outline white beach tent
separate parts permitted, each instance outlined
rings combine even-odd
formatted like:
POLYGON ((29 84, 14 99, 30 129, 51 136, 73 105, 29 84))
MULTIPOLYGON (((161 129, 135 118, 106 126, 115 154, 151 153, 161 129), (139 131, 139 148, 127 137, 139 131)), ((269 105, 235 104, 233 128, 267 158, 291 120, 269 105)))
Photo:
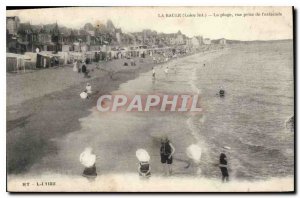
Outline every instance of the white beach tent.
POLYGON ((24 70, 25 73, 25 60, 30 60, 30 57, 24 55, 11 53, 6 53, 6 59, 7 71, 12 71, 17 72, 21 70, 24 70))

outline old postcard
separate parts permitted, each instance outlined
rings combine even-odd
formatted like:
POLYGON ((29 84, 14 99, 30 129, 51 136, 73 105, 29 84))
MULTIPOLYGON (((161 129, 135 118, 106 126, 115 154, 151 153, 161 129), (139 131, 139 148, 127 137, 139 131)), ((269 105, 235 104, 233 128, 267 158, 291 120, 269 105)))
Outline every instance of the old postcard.
POLYGON ((294 192, 295 169, 294 108, 293 7, 68 7, 19 9, 6 7, 6 103, 7 191, 12 192, 294 192))

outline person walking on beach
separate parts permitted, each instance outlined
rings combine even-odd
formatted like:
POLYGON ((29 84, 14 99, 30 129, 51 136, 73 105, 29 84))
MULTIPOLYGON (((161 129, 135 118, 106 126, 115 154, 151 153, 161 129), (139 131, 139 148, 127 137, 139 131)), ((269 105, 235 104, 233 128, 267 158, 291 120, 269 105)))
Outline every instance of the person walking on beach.
POLYGON ((155 78, 155 73, 156 75, 154 67, 152 67, 152 77, 155 78))
POLYGON ((92 88, 90 84, 91 83, 87 83, 86 88, 87 94, 92 94, 92 88))
POLYGON ((76 72, 78 72, 78 66, 77 61, 74 61, 73 71, 76 72))
POLYGON ((223 87, 221 86, 219 91, 219 95, 220 97, 224 97, 225 95, 225 91, 223 87))
POLYGON ((151 169, 150 164, 147 160, 146 162, 139 162, 139 166, 138 169, 139 175, 143 178, 150 178, 151 174, 151 169))
POLYGON ((223 151, 220 155, 219 163, 219 167, 221 171, 222 177, 222 182, 227 182, 229 181, 228 166, 227 158, 224 152, 223 151))
POLYGON ((172 171, 172 168, 173 156, 175 152, 175 148, 174 147, 167 138, 163 138, 161 142, 160 152, 161 158, 161 162, 163 165, 164 173, 167 175, 171 175, 172 171))
POLYGON ((89 94, 88 96, 87 90, 84 90, 84 91, 80 93, 80 95, 81 99, 86 100, 84 99, 89 99, 89 94))
POLYGON ((138 149, 136 152, 136 157, 137 157, 139 161, 138 170, 139 176, 142 178, 149 178, 151 175, 150 159, 150 155, 148 153, 145 149, 138 149))
POLYGON ((169 70, 167 66, 165 70, 164 71, 167 78, 169 70))
POLYGON ((85 78, 86 76, 87 69, 85 63, 83 63, 81 70, 84 75, 85 78))
POLYGON ((84 74, 84 78, 89 78, 90 76, 89 75, 89 71, 86 66, 85 61, 82 66, 82 73, 84 74))
POLYGON ((96 164, 95 166, 97 156, 92 152, 92 148, 91 147, 87 147, 80 155, 79 160, 81 164, 85 167, 83 172, 82 175, 82 176, 87 178, 89 181, 93 181, 97 177, 96 164))

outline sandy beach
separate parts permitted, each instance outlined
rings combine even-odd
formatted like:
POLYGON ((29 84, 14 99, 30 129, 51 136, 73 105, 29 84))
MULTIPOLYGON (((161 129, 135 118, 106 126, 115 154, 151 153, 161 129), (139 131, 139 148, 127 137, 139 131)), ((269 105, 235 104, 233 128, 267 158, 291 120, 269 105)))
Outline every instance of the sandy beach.
MULTIPOLYGON (((41 164, 44 157, 56 155, 60 149, 59 142, 64 138, 68 138, 68 134, 77 131, 81 128, 80 119, 90 115, 90 109, 95 108, 98 97, 103 94, 108 94, 113 91, 118 89, 119 85, 131 79, 137 78, 140 74, 150 70, 154 65, 150 57, 145 59, 136 59, 137 66, 122 66, 126 59, 116 60, 100 64, 100 69, 94 69, 96 65, 92 64, 88 65, 88 69, 95 71, 90 72, 91 78, 83 78, 83 74, 72 71, 72 65, 68 65, 64 67, 46 69, 20 74, 7 74, 7 138, 8 174, 22 174, 27 173, 35 163, 41 164), (88 81, 91 85, 94 92, 90 100, 82 101, 79 95, 84 89, 88 81), (112 77, 108 75, 109 71, 115 71, 112 77)), ((111 144, 108 136, 106 144, 111 144)), ((67 171, 62 168, 62 172, 67 171)), ((39 172, 37 170, 30 173, 39 172)))
POLYGON ((178 177, 165 177, 155 176, 148 180, 141 180, 136 174, 126 173, 121 174, 106 174, 98 176, 95 181, 91 182, 88 181, 84 178, 76 176, 51 174, 41 176, 25 177, 19 177, 13 176, 9 177, 9 191, 14 192, 14 191, 33 192, 217 192, 272 192, 276 191, 279 192, 292 192, 294 188, 293 182, 294 182, 293 178, 288 177, 278 178, 271 178, 254 182, 244 181, 234 181, 227 183, 223 183, 217 179, 210 179, 198 177, 188 177, 184 176, 178 177), (28 182, 30 186, 22 186, 22 182, 28 182), (55 182, 55 185, 46 185, 46 182, 55 182))
MULTIPOLYGON (((149 59, 145 59, 143 63, 139 63, 134 67, 129 66, 125 67, 122 66, 125 60, 115 60, 111 62, 101 64, 99 70, 95 69, 90 74, 92 78, 83 78, 83 74, 72 71, 72 65, 58 68, 54 68, 21 74, 7 74, 7 152, 9 168, 8 173, 19 173, 26 172, 33 164, 37 162, 46 155, 55 154, 59 148, 51 139, 55 138, 59 139, 65 135, 80 128, 79 118, 85 117, 90 113, 89 109, 95 106, 99 96, 117 89, 120 84, 136 77, 140 73, 152 69, 152 64, 149 59), (95 94, 90 99, 83 102, 78 95, 85 89, 87 81, 91 84, 95 94), (107 71, 115 71, 112 80, 107 71), (9 144, 13 142, 16 144, 9 144)), ((89 70, 96 66, 94 65, 88 65, 89 70)))

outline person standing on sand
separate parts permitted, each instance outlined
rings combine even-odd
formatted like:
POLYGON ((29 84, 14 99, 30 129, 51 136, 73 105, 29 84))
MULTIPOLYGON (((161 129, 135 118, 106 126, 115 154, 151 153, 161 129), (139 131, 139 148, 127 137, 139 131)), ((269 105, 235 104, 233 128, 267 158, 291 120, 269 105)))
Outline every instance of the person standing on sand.
POLYGON ((142 178, 150 178, 151 174, 151 169, 150 164, 147 160, 146 162, 139 162, 138 170, 139 174, 142 178))
POLYGON ((78 72, 78 68, 77 61, 74 61, 73 71, 76 72, 78 72))
POLYGON ((156 59, 153 55, 153 61, 156 65, 157 61, 156 63, 156 59))
POLYGON ((152 67, 152 77, 155 78, 155 73, 156 75, 154 67, 152 67))
POLYGON ((82 68, 82 70, 81 68, 83 75, 84 73, 84 77, 87 78, 88 76, 88 71, 85 63, 83 63, 82 68))
POLYGON ((139 161, 138 172, 141 178, 149 178, 151 175, 150 159, 150 155, 148 153, 145 149, 138 149, 136 152, 136 157, 137 157, 139 161))
POLYGON ((97 176, 96 165, 95 166, 97 156, 92 152, 92 148, 91 147, 87 147, 80 155, 79 160, 81 164, 85 167, 83 172, 82 175, 82 176, 87 178, 89 181, 93 181, 97 176))
POLYGON ((80 61, 78 62, 77 63, 78 73, 81 73, 81 70, 82 66, 80 61))
POLYGON ((90 84, 91 83, 87 83, 86 88, 87 94, 92 94, 92 88, 90 84))
POLYGON ((172 170, 173 154, 175 153, 175 149, 173 145, 172 145, 168 139, 169 138, 163 138, 161 142, 160 152, 161 158, 161 162, 163 165, 164 172, 166 175, 170 175, 172 174, 172 170))
POLYGON ((167 78, 169 70, 167 66, 165 70, 164 71, 167 78))
POLYGON ((229 181, 228 166, 227 158, 225 154, 225 153, 222 152, 220 155, 219 167, 221 171, 222 177, 222 182, 227 182, 229 181))
POLYGON ((87 90, 84 90, 84 91, 80 93, 80 95, 81 99, 86 100, 84 99, 89 99, 89 94, 88 96, 87 90))

